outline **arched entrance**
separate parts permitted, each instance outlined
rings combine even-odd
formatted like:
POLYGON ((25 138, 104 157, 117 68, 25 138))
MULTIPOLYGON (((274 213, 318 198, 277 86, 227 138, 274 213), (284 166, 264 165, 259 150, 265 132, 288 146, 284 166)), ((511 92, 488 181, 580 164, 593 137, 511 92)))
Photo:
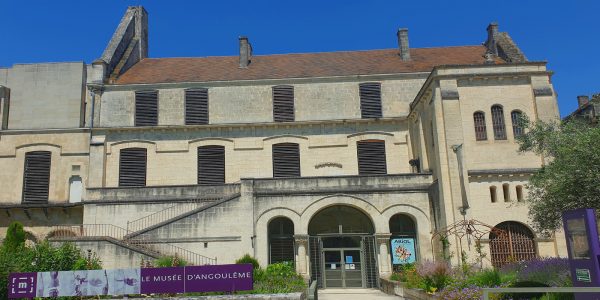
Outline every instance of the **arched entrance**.
POLYGON ((490 233, 490 242, 491 262, 494 267, 499 267, 513 261, 519 261, 532 259, 537 256, 534 238, 534 234, 527 227, 522 224, 517 222, 507 221, 494 226, 497 228, 505 231, 505 234, 497 235, 493 232, 490 233))
POLYGON ((310 240, 311 277, 316 280, 321 288, 350 288, 377 287, 378 275, 375 247, 373 223, 367 215, 353 207, 341 205, 326 207, 314 215, 308 226, 310 240))
POLYGON ((414 220, 409 215, 403 214, 394 214, 389 221, 389 229, 391 234, 390 241, 392 250, 391 257, 394 270, 399 270, 402 265, 416 262, 418 245, 417 241, 416 226, 414 220))

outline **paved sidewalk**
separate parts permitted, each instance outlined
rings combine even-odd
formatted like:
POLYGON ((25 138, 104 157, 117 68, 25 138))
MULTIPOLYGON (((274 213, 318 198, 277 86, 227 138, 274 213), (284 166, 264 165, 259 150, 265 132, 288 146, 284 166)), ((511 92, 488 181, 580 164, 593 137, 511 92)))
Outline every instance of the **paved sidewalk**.
POLYGON ((320 289, 318 292, 318 296, 319 300, 368 300, 372 299, 379 300, 389 300, 393 299, 397 300, 401 298, 397 296, 388 295, 376 289, 320 289))

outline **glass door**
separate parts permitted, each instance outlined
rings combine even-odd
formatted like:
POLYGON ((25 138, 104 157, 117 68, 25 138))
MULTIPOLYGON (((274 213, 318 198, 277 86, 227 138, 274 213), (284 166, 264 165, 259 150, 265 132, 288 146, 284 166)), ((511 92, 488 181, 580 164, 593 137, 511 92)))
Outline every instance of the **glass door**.
POLYGON ((323 252, 324 260, 325 286, 327 288, 344 287, 343 281, 343 277, 342 254, 340 250, 324 250, 323 252))
POLYGON ((344 287, 363 287, 362 280, 362 271, 361 250, 348 250, 344 249, 346 250, 342 250, 344 261, 343 271, 344 287))

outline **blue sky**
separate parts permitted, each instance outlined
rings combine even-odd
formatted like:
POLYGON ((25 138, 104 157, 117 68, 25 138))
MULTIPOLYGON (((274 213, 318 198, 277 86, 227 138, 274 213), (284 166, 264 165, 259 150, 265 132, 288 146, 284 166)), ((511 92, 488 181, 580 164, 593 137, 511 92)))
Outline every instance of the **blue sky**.
POLYGON ((143 5, 149 13, 149 57, 179 57, 237 55, 237 39, 240 34, 249 36, 255 54, 293 53, 392 48, 397 46, 396 31, 398 27, 409 27, 410 47, 431 47, 480 44, 486 37, 485 28, 490 21, 498 21, 500 31, 507 31, 530 60, 547 60, 549 69, 554 72, 553 81, 558 97, 561 115, 566 115, 576 108, 576 96, 600 92, 600 24, 598 20, 599 0, 543 1, 524 0, 482 1, 351 1, 304 0, 300 1, 134 1, 13 1, 0 0, 0 66, 10 66, 16 63, 79 61, 91 62, 100 56, 128 5, 143 5))

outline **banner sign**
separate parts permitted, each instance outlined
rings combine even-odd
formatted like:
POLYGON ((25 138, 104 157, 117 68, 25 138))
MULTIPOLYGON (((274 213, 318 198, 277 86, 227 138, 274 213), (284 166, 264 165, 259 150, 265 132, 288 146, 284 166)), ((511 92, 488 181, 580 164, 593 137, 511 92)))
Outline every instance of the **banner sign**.
POLYGON ((158 268, 67 271, 60 271, 29 273, 11 273, 9 277, 9 298, 57 297, 62 296, 85 296, 142 294, 163 293, 208 292, 229 292, 253 289, 252 264, 233 264, 231 265, 215 265, 180 267, 158 268))
POLYGON ((391 247, 391 251, 393 259, 393 264, 395 265, 413 263, 415 262, 415 240, 412 238, 393 238, 390 243, 391 247))

